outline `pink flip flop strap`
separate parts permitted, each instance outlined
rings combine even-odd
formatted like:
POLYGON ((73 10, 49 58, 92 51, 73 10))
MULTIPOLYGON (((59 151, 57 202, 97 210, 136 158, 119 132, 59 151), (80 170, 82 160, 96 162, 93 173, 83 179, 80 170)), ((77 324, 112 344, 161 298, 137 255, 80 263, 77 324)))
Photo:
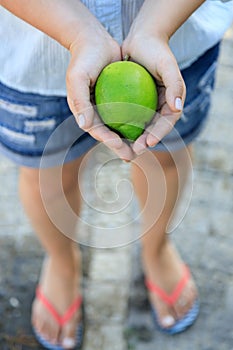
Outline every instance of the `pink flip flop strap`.
POLYGON ((149 280, 147 279, 145 280, 145 284, 149 291, 150 291, 156 294, 166 303, 171 306, 175 304, 175 303, 178 299, 182 291, 190 278, 190 272, 187 266, 185 264, 184 267, 184 271, 183 276, 176 286, 172 293, 171 294, 167 294, 166 292, 149 280))
POLYGON ((54 318, 60 326, 62 326, 68 322, 76 311, 80 308, 82 301, 82 297, 80 296, 79 295, 63 315, 60 315, 55 308, 51 303, 45 296, 42 292, 39 286, 38 286, 36 290, 36 295, 37 299, 41 301, 46 308, 54 318))

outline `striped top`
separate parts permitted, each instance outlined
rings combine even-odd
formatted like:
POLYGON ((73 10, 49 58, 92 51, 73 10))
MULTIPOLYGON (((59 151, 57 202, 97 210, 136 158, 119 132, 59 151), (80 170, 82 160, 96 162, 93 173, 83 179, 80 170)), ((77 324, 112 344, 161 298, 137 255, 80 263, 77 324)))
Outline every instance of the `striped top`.
MULTIPOLYGON (((38 93, 46 95, 55 95, 66 96, 66 91, 65 76, 70 57, 69 52, 54 40, 35 28, 16 17, 0 6, 0 81, 4 84, 20 91, 38 93)), ((206 0, 200 8, 193 13, 190 17, 177 31, 172 37, 170 41, 170 46, 177 59, 179 65, 181 69, 187 67, 209 48, 218 42, 232 22, 233 18, 233 1, 206 0)), ((117 41, 121 44, 128 32, 132 22, 137 14, 144 0, 84 0, 82 1, 117 41)))

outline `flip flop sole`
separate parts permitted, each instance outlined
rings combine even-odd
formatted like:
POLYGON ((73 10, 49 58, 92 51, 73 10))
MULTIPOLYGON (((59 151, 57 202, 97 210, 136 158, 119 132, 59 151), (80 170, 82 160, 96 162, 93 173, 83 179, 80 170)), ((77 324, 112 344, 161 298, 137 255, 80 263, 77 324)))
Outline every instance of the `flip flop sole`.
POLYGON ((184 331, 188 328, 193 325, 196 320, 198 316, 200 307, 198 302, 200 301, 196 300, 193 305, 192 307, 184 317, 176 322, 172 327, 166 328, 163 327, 159 324, 156 312, 153 307, 152 310, 152 314, 154 322, 156 326, 161 332, 172 335, 180 333, 184 331))
MULTIPOLYGON (((39 344, 43 346, 45 349, 50 350, 66 350, 61 346, 52 344, 49 342, 33 328, 33 330, 35 337, 39 344)), ((74 350, 76 350, 81 349, 81 348, 83 341, 83 337, 84 331, 83 322, 82 322, 78 325, 76 333, 76 344, 74 348, 74 350)))

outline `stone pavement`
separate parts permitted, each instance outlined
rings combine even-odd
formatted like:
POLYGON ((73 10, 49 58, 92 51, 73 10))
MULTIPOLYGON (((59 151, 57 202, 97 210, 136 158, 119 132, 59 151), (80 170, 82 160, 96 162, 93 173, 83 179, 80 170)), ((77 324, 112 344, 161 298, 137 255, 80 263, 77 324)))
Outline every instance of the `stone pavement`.
MULTIPOLYGON (((226 35, 222 48, 216 86, 210 120, 205 130, 195 144, 194 189, 188 211, 176 229, 171 234, 185 260, 191 267, 200 291, 201 307, 200 315, 195 325, 183 334, 172 337, 161 334, 153 328, 150 311, 142 281, 142 276, 138 256, 139 248, 139 224, 136 215, 137 207, 129 180, 128 165, 116 159, 100 145, 87 164, 87 168, 91 168, 93 176, 88 175, 83 182, 82 188, 84 199, 81 224, 79 230, 79 240, 82 244, 84 264, 84 278, 83 283, 86 312, 86 331, 83 349, 88 350, 125 350, 129 349, 142 350, 169 350, 173 349, 186 350, 233 350, 233 236, 231 236, 233 203, 233 159, 232 155, 233 141, 232 105, 233 101, 233 27, 226 35)), ((42 260, 43 254, 18 201, 17 186, 18 168, 1 155, 0 164, 1 195, 0 200, 0 316, 0 350, 39 350, 40 348, 33 338, 30 326, 30 307, 42 260)))

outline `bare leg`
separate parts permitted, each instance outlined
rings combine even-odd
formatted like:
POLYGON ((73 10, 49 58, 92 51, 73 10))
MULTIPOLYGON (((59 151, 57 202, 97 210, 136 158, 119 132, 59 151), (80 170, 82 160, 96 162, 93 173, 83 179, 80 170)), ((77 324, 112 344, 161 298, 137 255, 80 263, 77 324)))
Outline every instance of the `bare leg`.
MULTIPOLYGON (((38 237, 47 254, 43 267, 40 280, 40 285, 43 292, 52 303, 60 314, 64 313, 74 300, 80 293, 79 286, 81 270, 81 259, 79 250, 77 246, 71 239, 67 237, 54 225, 46 211, 41 196, 41 187, 39 181, 39 170, 22 167, 20 170, 20 194, 25 210, 38 237)), ((42 169, 42 190, 46 188, 46 197, 47 209, 55 210, 62 217, 66 220, 66 207, 63 211, 64 204, 64 193, 71 208, 78 214, 80 208, 80 204, 77 175, 81 159, 65 164, 63 168, 62 185, 59 177, 60 168, 42 169)), ((48 340, 54 343, 62 340, 64 348, 68 344, 72 345, 80 315, 78 312, 61 330, 54 319, 48 312, 40 301, 36 299, 33 304, 32 313, 32 322, 34 327, 48 340)), ((75 218, 72 222, 66 222, 69 233, 75 228, 75 218)))
MULTIPOLYGON (((182 276, 183 270, 183 263, 179 255, 170 241, 166 232, 168 224, 171 219, 173 210, 180 193, 183 189, 190 169, 190 158, 189 154, 190 150, 184 149, 173 153, 173 158, 168 152, 153 152, 154 161, 151 153, 147 152, 137 158, 135 164, 132 169, 132 176, 136 193, 138 196, 141 207, 143 210, 143 230, 144 234, 142 238, 142 258, 144 270, 147 277, 166 292, 171 293, 182 276)), ((173 307, 167 305, 155 294, 150 294, 150 298, 157 311, 161 325, 165 327, 173 324, 175 320, 181 317, 189 310, 193 303, 197 293, 196 289, 191 279, 183 291, 182 296, 187 302, 185 306, 178 303, 173 307)))

